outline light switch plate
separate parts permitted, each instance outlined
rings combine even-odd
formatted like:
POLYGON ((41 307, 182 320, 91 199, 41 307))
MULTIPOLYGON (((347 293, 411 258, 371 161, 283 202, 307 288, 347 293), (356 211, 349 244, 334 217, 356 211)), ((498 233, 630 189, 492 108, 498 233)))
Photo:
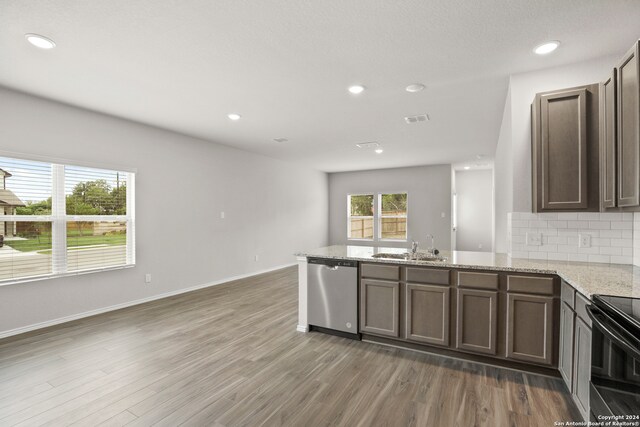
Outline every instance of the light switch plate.
POLYGON ((528 232, 526 234, 526 244, 529 246, 542 246, 542 233, 528 232))

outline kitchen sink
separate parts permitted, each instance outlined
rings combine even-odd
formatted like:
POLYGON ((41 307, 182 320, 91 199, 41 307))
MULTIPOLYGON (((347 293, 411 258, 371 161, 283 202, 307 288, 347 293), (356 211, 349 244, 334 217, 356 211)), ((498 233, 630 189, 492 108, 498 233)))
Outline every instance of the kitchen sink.
POLYGON ((435 255, 420 253, 413 255, 407 252, 405 253, 381 253, 373 254, 372 257, 378 259, 389 259, 410 260, 432 262, 446 261, 446 258, 435 255))

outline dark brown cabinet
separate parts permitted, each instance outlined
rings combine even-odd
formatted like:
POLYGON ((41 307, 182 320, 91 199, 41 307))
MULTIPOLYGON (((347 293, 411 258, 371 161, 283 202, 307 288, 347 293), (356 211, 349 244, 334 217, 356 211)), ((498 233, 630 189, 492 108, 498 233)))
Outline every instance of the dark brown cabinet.
POLYGON ((562 302, 560 312, 560 336, 561 338, 559 344, 559 361, 558 365, 559 371, 569 389, 572 393, 573 379, 573 352, 574 340, 573 336, 574 330, 575 315, 572 309, 564 302, 562 302))
MULTIPOLYGON (((360 297, 359 330, 365 339, 412 348, 432 347, 430 351, 448 353, 455 350, 465 358, 486 360, 487 356, 506 365, 534 364, 543 367, 550 368, 558 366, 557 348, 560 298, 561 291, 558 276, 472 269, 460 270, 430 266, 402 265, 368 262, 360 264, 360 297)), ((563 289, 563 298, 569 299, 567 291, 574 292, 566 283, 563 289)))
POLYGON ((497 341, 498 319, 497 314, 498 292, 464 289, 458 289, 457 300, 456 347, 463 350, 486 354, 496 355, 497 351, 497 341))
POLYGON ((388 281, 368 279, 361 279, 360 284, 360 331, 384 336, 395 337, 400 337, 399 321, 400 295, 400 283, 388 281))
POLYGON ((537 94, 532 107, 532 144, 533 206, 535 212, 550 211, 600 211, 599 146, 598 84, 579 87, 537 94))
POLYGON ((406 309, 405 338, 409 340, 444 346, 449 346, 450 312, 450 288, 446 286, 430 285, 406 283, 406 309))
POLYGON ((603 210, 604 209, 617 207, 617 195, 616 186, 617 164, 616 113, 616 70, 614 69, 611 76, 606 80, 600 84, 600 171, 601 180, 600 198, 603 210))
POLYGON ((618 155, 617 176, 618 184, 617 203, 619 207, 634 207, 640 205, 640 68, 640 40, 627 53, 617 67, 617 143, 618 155))
POLYGON ((574 336, 574 364, 572 393, 576 404, 584 419, 589 420, 589 387, 591 367, 591 329, 580 316, 576 317, 574 336))
POLYGON ((553 361, 553 335, 554 331, 553 316, 553 307, 554 299, 550 297, 531 295, 513 294, 509 293, 507 297, 507 357, 511 359, 547 365, 551 365, 553 361))
MULTIPOLYGON (((589 300, 577 292, 567 284, 562 282, 562 297, 560 314, 559 360, 558 367, 562 377, 578 409, 585 420, 589 420, 589 404, 590 382, 592 369, 597 369, 598 362, 592 364, 592 336, 590 322, 587 313, 587 308, 589 300)), ((603 358, 602 363, 608 364, 603 358)), ((595 358, 601 358, 597 354, 595 358)))

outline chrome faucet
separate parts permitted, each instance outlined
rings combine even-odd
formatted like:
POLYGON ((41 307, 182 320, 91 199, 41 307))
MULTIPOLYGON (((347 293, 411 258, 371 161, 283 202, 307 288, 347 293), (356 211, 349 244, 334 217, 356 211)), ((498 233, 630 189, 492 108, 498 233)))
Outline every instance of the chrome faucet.
POLYGON ((418 245, 420 244, 416 241, 412 241, 411 248, 411 256, 414 257, 416 256, 418 249, 418 245))
POLYGON ((431 244, 429 248, 428 247, 428 252, 432 254, 434 254, 435 246, 434 237, 432 234, 428 234, 426 237, 431 239, 431 244))

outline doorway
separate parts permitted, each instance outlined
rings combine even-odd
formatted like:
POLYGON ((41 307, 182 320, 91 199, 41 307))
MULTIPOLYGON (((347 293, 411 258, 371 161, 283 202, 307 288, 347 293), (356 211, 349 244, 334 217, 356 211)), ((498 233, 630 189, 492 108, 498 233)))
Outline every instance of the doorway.
POLYGON ((470 251, 493 252, 493 193, 493 168, 472 169, 467 166, 468 169, 462 168, 454 170, 454 189, 453 196, 454 204, 453 208, 455 212, 454 231, 455 249, 459 251, 470 251))

